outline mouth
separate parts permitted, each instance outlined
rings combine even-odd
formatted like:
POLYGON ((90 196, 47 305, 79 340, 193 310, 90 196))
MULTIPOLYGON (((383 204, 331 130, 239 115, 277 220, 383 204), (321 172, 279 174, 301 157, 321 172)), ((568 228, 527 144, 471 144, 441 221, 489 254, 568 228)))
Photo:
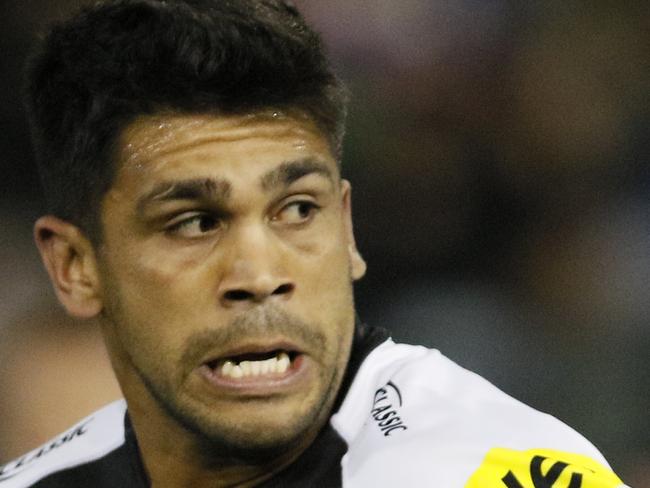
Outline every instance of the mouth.
POLYGON ((203 363, 199 369, 202 375, 212 387, 224 393, 229 391, 238 395, 242 394, 255 396, 279 393, 283 391, 292 391, 305 383, 311 376, 311 362, 306 354, 287 344, 277 345, 271 346, 252 346, 236 350, 219 357, 209 359, 203 363))
POLYGON ((296 366, 297 360, 300 355, 297 351, 278 349, 266 352, 252 352, 235 355, 209 361, 204 364, 211 370, 213 375, 235 380, 246 378, 274 377, 279 378, 285 376, 292 368, 296 366))

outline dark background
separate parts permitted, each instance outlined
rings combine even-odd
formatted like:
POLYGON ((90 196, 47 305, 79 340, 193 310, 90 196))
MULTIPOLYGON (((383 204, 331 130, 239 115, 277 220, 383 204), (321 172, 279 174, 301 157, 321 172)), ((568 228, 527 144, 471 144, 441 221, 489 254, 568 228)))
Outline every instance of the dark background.
MULTIPOLYGON (((627 483, 638 488, 650 485, 650 299, 650 252, 649 87, 650 33, 647 2, 430 0, 304 0, 297 3, 323 34, 338 71, 354 92, 344 160, 344 174, 352 181, 356 232, 359 247, 369 263, 369 274, 357 287, 358 312, 365 321, 390 328, 398 340, 428 344, 483 375, 509 393, 568 422, 596 444, 627 483)), ((88 1, 3 1, 0 29, 2 91, 0 95, 0 265, 2 280, 0 311, 0 463, 40 443, 118 393, 109 373, 94 325, 67 320, 55 302, 31 242, 31 224, 42 208, 20 96, 21 70, 27 51, 46 24, 88 1)))

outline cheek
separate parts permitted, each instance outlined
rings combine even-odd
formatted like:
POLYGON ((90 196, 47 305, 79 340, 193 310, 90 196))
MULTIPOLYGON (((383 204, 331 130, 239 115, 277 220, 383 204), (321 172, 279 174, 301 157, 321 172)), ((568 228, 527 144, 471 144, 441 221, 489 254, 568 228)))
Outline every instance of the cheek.
POLYGON ((336 272, 338 269, 328 269, 332 266, 345 266, 347 259, 347 243, 344 223, 340 217, 340 211, 338 206, 330 209, 317 220, 312 227, 307 230, 298 232, 285 240, 294 248, 296 253, 313 262, 315 266, 321 266, 326 271, 336 272))
POLYGON ((200 274, 195 272, 196 266, 186 260, 182 263, 169 259, 156 259, 156 255, 138 254, 132 253, 122 254, 110 264, 112 271, 108 284, 107 295, 107 315, 114 325, 116 333, 121 336, 121 347, 127 349, 137 346, 137 350, 133 353, 142 360, 148 358, 149 363, 156 357, 161 357, 161 350, 168 359, 173 358, 182 347, 184 338, 192 325, 201 324, 200 311, 207 307, 200 300, 206 295, 197 293, 197 288, 205 287, 200 284, 200 274))
POLYGON ((132 250, 121 253, 111 266, 117 276, 117 280, 124 294, 129 294, 124 298, 146 302, 161 307, 170 305, 179 298, 185 296, 190 297, 195 295, 187 290, 183 293, 183 288, 187 288, 193 284, 195 288, 200 286, 201 268, 205 267, 204 260, 194 254, 169 252, 161 253, 151 246, 141 245, 134 245, 132 250), (178 295, 174 301, 174 295, 178 295))
POLYGON ((317 259, 304 263, 302 270, 302 276, 298 277, 298 283, 297 290, 303 290, 297 293, 297 304, 301 309, 302 315, 321 325, 323 334, 329 338, 328 344, 323 346, 332 354, 337 355, 343 353, 345 357, 346 344, 351 337, 354 324, 354 308, 352 283, 349 271, 349 264, 346 250, 334 245, 331 249, 319 255, 317 259))
POLYGON ((350 278, 350 265, 346 242, 338 235, 332 233, 323 235, 320 241, 313 243, 312 253, 304 253, 301 260, 302 286, 308 289, 329 295, 337 295, 342 292, 347 295, 350 278))

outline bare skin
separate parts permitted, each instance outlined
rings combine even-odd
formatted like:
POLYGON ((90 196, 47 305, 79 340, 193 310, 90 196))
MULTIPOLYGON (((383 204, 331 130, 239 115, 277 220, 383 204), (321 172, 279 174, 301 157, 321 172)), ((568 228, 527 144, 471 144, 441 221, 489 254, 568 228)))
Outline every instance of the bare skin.
POLYGON ((356 249, 352 231, 349 184, 342 179, 325 137, 307 117, 271 112, 244 116, 162 115, 137 119, 122 134, 117 175, 102 204, 103 244, 96 250, 77 228, 50 215, 36 222, 36 239, 60 300, 73 315, 85 317, 99 316, 112 363, 127 402, 147 471, 154 487, 255 486, 292 462, 308 447, 328 418, 349 358, 354 322, 352 282, 365 274, 365 264, 356 249))

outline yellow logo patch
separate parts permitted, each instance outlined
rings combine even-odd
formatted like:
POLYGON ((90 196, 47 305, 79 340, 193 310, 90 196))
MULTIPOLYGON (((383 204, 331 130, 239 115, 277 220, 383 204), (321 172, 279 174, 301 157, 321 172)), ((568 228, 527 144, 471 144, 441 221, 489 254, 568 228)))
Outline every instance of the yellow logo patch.
POLYGON ((469 480, 464 488, 615 488, 622 487, 623 483, 614 473, 597 462, 585 456, 546 449, 537 449, 525 451, 518 451, 500 448, 495 448, 489 451, 482 464, 469 480))

